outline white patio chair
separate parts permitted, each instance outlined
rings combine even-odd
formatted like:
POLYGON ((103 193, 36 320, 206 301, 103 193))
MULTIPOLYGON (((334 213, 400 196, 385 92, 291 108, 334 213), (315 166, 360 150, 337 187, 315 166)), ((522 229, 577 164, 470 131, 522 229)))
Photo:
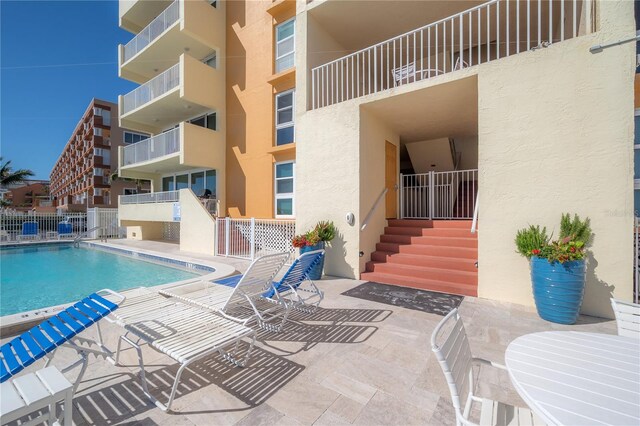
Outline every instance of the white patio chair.
POLYGON ((432 349, 444 373, 451 395, 455 411, 457 425, 478 425, 469 420, 473 403, 479 404, 480 412, 480 425, 544 425, 543 421, 530 410, 526 408, 517 407, 489 399, 479 397, 474 394, 473 365, 487 365, 506 370, 505 366, 480 358, 473 358, 462 320, 457 309, 453 309, 436 327, 431 338, 432 349), (443 328, 442 344, 438 346, 436 342, 443 328))
POLYGON ((218 284, 204 283, 206 288, 185 294, 179 294, 181 287, 192 286, 194 284, 187 284, 164 290, 158 290, 160 294, 181 300, 186 303, 217 312, 225 317, 238 322, 243 325, 247 325, 256 319, 259 326, 268 330, 280 332, 285 323, 291 307, 274 288, 273 279, 289 257, 290 253, 279 253, 260 257, 253 262, 234 287, 230 287, 218 284), (273 325, 271 321, 282 318, 278 325, 273 325), (264 297, 275 293, 272 298, 264 297))
POLYGON ((182 373, 192 363, 216 353, 222 355, 226 360, 239 367, 244 367, 248 361, 255 342, 255 331, 234 321, 224 318, 216 313, 186 304, 174 298, 168 298, 147 289, 139 288, 137 294, 127 298, 127 302, 112 314, 116 323, 125 329, 126 333, 119 338, 115 359, 109 358, 112 363, 118 366, 122 341, 136 349, 140 371, 140 379, 144 393, 155 405, 164 411, 169 411, 176 395, 182 373), (141 346, 145 342, 151 347, 173 359, 180 364, 172 386, 168 401, 165 405, 152 395, 148 388, 141 346), (244 357, 238 357, 240 341, 246 338, 251 341, 244 357))
POLYGON ((612 307, 615 315, 618 331, 618 335, 622 336, 640 338, 640 305, 628 302, 625 302, 611 298, 612 307))

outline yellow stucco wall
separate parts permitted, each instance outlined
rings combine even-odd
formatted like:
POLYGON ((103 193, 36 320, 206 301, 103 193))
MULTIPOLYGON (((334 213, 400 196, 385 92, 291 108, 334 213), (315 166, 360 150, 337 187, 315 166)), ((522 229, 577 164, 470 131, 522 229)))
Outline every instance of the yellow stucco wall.
MULTIPOLYGON (((226 161, 227 179, 227 213, 233 217, 257 217, 268 218, 274 216, 273 162, 295 158, 291 151, 273 156, 271 152, 274 147, 274 88, 268 81, 273 75, 274 25, 277 21, 267 12, 272 2, 236 1, 227 3, 227 75, 226 79, 227 147, 226 161)), ((277 90, 284 90, 281 86, 277 90)))
POLYGON ((594 34, 563 42, 541 50, 525 53, 481 66, 478 76, 479 106, 479 296, 531 305, 533 301, 527 261, 516 254, 513 242, 516 230, 531 224, 542 224, 557 235, 561 212, 574 212, 590 218, 595 236, 589 262, 583 313, 610 317, 609 296, 630 300, 632 294, 633 220, 633 103, 634 44, 630 43, 593 54, 588 51, 590 46, 619 40, 634 32, 633 3, 601 1, 599 5, 601 31, 594 34))
MULTIPOLYGON (((533 305, 527 261, 515 254, 514 239, 516 230, 534 222, 555 229, 562 212, 574 212, 591 218, 595 236, 583 311, 592 315, 610 317, 609 296, 629 300, 632 295, 633 145, 633 94, 634 44, 616 46, 597 54, 590 54, 589 47, 623 39, 634 32, 632 2, 598 2, 599 32, 555 44, 547 48, 520 54, 440 77, 436 82, 426 81, 312 111, 297 111, 297 181, 296 202, 298 230, 303 230, 322 218, 334 220, 343 234, 335 251, 327 254, 326 273, 356 278, 364 268, 364 261, 358 257, 359 250, 370 252, 376 237, 383 232, 384 220, 376 215, 365 234, 345 224, 344 214, 353 212, 359 225, 368 212, 384 169, 375 152, 368 151, 371 135, 385 135, 385 126, 366 114, 366 103, 460 78, 466 72, 478 74, 478 154, 480 206, 479 231, 479 297, 533 305)), ((297 76, 298 105, 307 101, 308 76, 300 72, 297 76)), ((309 24, 304 15, 298 15, 298 31, 308 31, 300 24, 309 24)), ((297 60, 299 64, 311 59, 301 50, 297 60)))
POLYGON ((215 233, 215 221, 212 217, 206 210, 190 189, 182 189, 180 193, 181 216, 180 227, 180 250, 197 253, 202 253, 212 255, 214 254, 215 233))

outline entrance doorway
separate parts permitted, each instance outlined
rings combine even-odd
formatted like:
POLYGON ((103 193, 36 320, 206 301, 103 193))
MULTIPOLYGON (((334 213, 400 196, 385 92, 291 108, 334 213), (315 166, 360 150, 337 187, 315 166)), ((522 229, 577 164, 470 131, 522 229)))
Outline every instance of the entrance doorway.
POLYGON ((385 140, 385 187, 387 190, 385 201, 385 217, 388 219, 393 218, 397 218, 397 198, 396 194, 398 174, 397 167, 397 147, 393 144, 385 140))

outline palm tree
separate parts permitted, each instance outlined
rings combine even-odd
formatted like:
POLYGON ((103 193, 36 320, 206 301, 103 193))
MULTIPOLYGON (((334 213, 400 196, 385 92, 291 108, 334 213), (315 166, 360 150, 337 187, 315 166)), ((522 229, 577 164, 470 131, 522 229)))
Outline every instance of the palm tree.
POLYGON ((26 179, 35 175, 32 171, 28 169, 20 169, 13 171, 11 165, 11 160, 2 163, 4 158, 0 157, 0 164, 1 162, 0 171, 0 187, 6 187, 7 185, 23 183, 26 179))

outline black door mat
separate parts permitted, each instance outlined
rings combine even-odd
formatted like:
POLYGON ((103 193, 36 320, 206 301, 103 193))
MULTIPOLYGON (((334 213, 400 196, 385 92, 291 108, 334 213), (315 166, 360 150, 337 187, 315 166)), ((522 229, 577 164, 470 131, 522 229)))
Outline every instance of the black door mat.
POLYGON ((343 293, 342 295, 386 304, 443 316, 447 314, 453 309, 459 306, 465 297, 456 295, 409 288, 372 282, 366 282, 343 293))

